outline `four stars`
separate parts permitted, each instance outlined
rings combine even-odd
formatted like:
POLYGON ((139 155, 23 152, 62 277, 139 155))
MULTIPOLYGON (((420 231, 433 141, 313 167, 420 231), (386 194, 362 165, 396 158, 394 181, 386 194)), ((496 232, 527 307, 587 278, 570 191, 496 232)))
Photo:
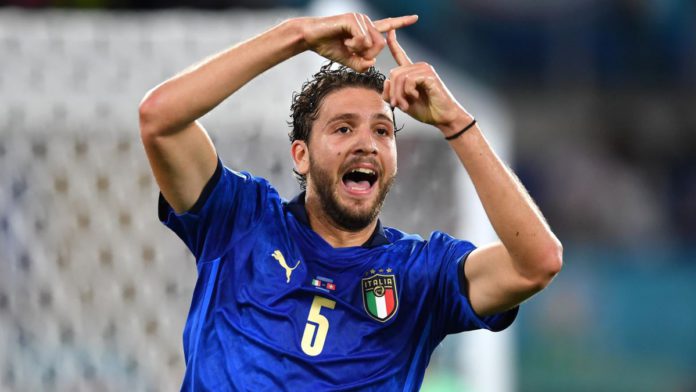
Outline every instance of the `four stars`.
MULTIPOLYGON (((384 273, 385 271, 385 270, 384 268, 380 268, 377 270, 376 270, 373 268, 363 274, 365 275, 363 276, 367 276, 375 274, 378 272, 380 273, 384 273)), ((389 266, 387 269, 386 267, 386 272, 389 273, 390 273, 393 271, 389 266)))

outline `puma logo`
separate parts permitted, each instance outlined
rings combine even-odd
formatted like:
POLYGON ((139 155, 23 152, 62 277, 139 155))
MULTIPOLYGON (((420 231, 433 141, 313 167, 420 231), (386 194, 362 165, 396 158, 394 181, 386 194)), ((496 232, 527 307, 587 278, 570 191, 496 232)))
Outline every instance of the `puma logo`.
POLYGON ((298 267, 301 261, 299 259, 294 267, 289 267, 281 252, 279 250, 275 250, 272 255, 279 263, 282 268, 285 269, 286 275, 286 279, 287 277, 286 283, 289 283, 292 272, 292 271, 298 267))

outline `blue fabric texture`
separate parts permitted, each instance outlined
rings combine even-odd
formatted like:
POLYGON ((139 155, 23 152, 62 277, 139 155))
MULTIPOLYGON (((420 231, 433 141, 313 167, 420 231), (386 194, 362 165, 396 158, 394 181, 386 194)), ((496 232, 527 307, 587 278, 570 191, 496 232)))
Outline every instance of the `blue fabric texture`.
POLYGON ((368 243, 361 247, 333 248, 307 225, 306 217, 297 217, 297 204, 284 201, 266 180, 228 169, 219 162, 218 169, 193 209, 183 214, 176 214, 164 199, 160 198, 160 219, 184 241, 196 258, 198 275, 184 334, 186 370, 181 391, 313 390, 318 391, 410 391, 419 389, 432 352, 447 334, 476 329, 502 330, 513 322, 518 309, 483 318, 476 315, 464 293, 463 266, 474 245, 434 231, 428 240, 381 225, 368 243), (384 300, 381 314, 369 314, 369 290, 384 300))

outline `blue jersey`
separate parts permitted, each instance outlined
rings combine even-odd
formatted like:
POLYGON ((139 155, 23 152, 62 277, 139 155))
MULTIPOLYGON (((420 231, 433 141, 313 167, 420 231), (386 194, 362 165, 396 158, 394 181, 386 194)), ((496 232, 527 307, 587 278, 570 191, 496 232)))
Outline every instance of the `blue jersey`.
POLYGON ((196 258, 198 277, 184 333, 186 369, 182 390, 256 391, 277 390, 342 391, 346 390, 411 391, 419 389, 432 352, 447 334, 482 328, 497 331, 508 327, 516 316, 517 308, 494 316, 478 317, 466 298, 463 264, 474 245, 435 231, 428 240, 379 225, 369 242, 361 247, 333 248, 309 227, 302 196, 291 202, 284 201, 266 180, 227 169, 220 163, 195 206, 187 213, 177 214, 160 198, 160 219, 184 241, 196 258))

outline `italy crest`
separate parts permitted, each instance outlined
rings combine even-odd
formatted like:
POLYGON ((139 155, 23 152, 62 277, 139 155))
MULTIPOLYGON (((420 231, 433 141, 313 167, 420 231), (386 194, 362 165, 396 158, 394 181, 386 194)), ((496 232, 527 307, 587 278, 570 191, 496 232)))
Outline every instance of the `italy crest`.
POLYGON ((367 313, 376 320, 382 322, 386 322, 395 314, 398 307, 398 299, 395 275, 373 274, 372 276, 362 279, 362 287, 364 307, 367 313))

